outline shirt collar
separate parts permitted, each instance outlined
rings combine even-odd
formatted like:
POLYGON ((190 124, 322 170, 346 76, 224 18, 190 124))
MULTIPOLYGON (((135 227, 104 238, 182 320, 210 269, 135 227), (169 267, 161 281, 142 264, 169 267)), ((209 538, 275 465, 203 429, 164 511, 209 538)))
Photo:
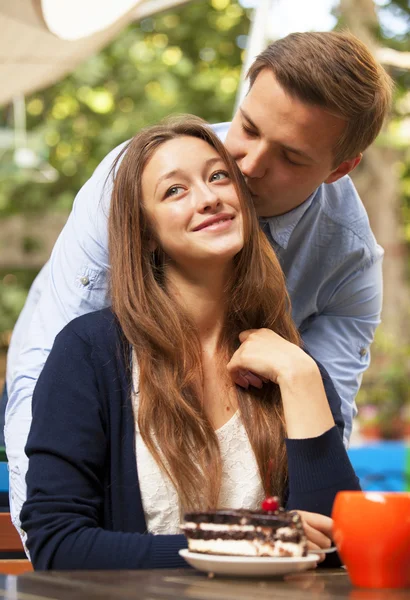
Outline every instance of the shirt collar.
POLYGON ((259 219, 262 227, 267 222, 273 240, 284 249, 286 250, 292 233, 312 203, 318 191, 319 187, 316 191, 311 194, 306 201, 292 210, 282 215, 259 219))

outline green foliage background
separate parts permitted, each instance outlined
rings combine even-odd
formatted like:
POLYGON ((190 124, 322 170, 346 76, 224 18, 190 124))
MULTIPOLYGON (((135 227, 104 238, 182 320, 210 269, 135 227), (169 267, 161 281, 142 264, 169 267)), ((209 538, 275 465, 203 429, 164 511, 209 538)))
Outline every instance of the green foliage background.
MULTIPOLYGON (((12 149, 2 154, 0 164, 0 219, 14 214, 35 215, 58 211, 68 214, 76 194, 105 155, 117 145, 132 136, 142 127, 153 123, 171 113, 194 113, 211 122, 225 121, 231 118, 243 60, 243 52, 249 27, 249 12, 235 0, 196 0, 179 8, 133 24, 125 30, 105 49, 85 62, 73 73, 55 85, 26 98, 29 146, 59 174, 55 181, 39 181, 38 171, 18 168, 13 160, 12 149)), ((403 226, 410 241, 410 155, 408 135, 403 134, 403 124, 406 118, 410 129, 410 71, 396 69, 393 73, 397 84, 394 117, 389 129, 389 143, 400 149, 401 158, 397 166, 401 176, 403 226)), ((36 273, 34 269, 0 270, 0 344, 7 345, 7 332, 11 330, 24 302, 28 288, 36 273)), ((404 25, 404 34, 398 35, 382 27, 376 32, 381 44, 400 50, 410 51, 410 11, 408 0, 386 0, 380 10, 395 15, 404 25)), ((12 107, 2 107, 0 111, 0 127, 13 127, 12 107)), ((42 242, 40 238, 28 237, 23 240, 24 251, 29 256, 42 242)), ((343 20, 339 19, 338 26, 343 26, 343 20)))
MULTIPOLYGON (((249 27, 249 13, 235 0, 197 0, 172 11, 130 25, 105 49, 82 64, 75 72, 53 86, 26 98, 29 145, 58 172, 59 178, 49 183, 35 181, 38 174, 14 165, 11 150, 3 156, 0 166, 0 218, 15 214, 37 215, 51 210, 69 212, 75 195, 105 155, 117 145, 131 137, 142 127, 156 122, 170 113, 193 113, 213 123, 230 120, 232 113, 243 60, 243 52, 249 27)), ((0 333, 11 329, 22 307, 28 288, 36 273, 33 269, 0 271, 0 333)), ((0 112, 0 126, 13 126, 11 107, 4 107, 0 112)), ((28 254, 41 240, 25 239, 25 249, 28 254)))
MULTIPOLYGON (((410 248, 410 69, 394 69, 391 73, 395 82, 395 99, 392 118, 389 127, 390 136, 387 143, 401 151, 401 158, 397 166, 400 176, 400 188, 402 199, 402 221, 406 239, 410 248)), ((384 13, 400 21, 402 25, 402 34, 397 34, 386 26, 380 26, 376 34, 381 46, 386 46, 395 50, 405 52, 410 52, 410 5, 409 0, 385 0, 379 11, 380 16, 384 13)), ((409 264, 408 276, 410 279, 410 262, 409 264)))

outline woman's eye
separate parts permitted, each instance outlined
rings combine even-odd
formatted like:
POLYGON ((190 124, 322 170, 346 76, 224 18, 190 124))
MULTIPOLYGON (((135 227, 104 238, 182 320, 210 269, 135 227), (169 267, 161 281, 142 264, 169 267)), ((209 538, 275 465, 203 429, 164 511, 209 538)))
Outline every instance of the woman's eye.
POLYGON ((166 191, 165 196, 166 197, 168 197, 179 194, 180 192, 184 190, 185 189, 181 186, 172 186, 166 191))
POLYGON ((229 174, 225 171, 217 171, 211 175, 210 179, 211 183, 213 181, 217 181, 229 178, 229 174))

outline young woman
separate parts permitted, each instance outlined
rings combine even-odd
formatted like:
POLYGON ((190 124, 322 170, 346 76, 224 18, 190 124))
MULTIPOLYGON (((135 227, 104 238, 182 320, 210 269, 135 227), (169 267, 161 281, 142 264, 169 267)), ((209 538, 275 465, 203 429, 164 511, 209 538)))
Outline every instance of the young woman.
POLYGON ((38 569, 93 569, 173 567, 184 565, 177 551, 187 545, 179 530, 181 515, 187 509, 226 507, 257 509, 266 494, 278 494, 286 508, 301 510, 312 548, 330 545, 331 525, 330 513, 335 494, 341 489, 358 489, 358 483, 343 446, 340 401, 331 383, 312 358, 300 348, 299 337, 291 319, 289 303, 280 267, 256 220, 243 177, 219 140, 203 122, 190 116, 144 130, 131 141, 115 166, 109 229, 112 309, 89 314, 72 321, 57 337, 33 396, 33 421, 26 449, 29 458, 28 497, 20 516, 33 564, 38 569))

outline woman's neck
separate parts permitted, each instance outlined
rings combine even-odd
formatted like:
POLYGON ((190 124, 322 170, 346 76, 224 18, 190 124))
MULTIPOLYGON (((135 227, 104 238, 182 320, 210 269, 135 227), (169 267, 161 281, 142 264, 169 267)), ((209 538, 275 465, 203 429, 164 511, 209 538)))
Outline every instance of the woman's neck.
POLYGON ((226 285, 231 269, 211 269, 207 271, 201 267, 195 272, 188 273, 170 266, 167 270, 167 287, 169 291, 184 308, 197 327, 199 337, 202 347, 213 353, 217 348, 225 317, 226 285))

